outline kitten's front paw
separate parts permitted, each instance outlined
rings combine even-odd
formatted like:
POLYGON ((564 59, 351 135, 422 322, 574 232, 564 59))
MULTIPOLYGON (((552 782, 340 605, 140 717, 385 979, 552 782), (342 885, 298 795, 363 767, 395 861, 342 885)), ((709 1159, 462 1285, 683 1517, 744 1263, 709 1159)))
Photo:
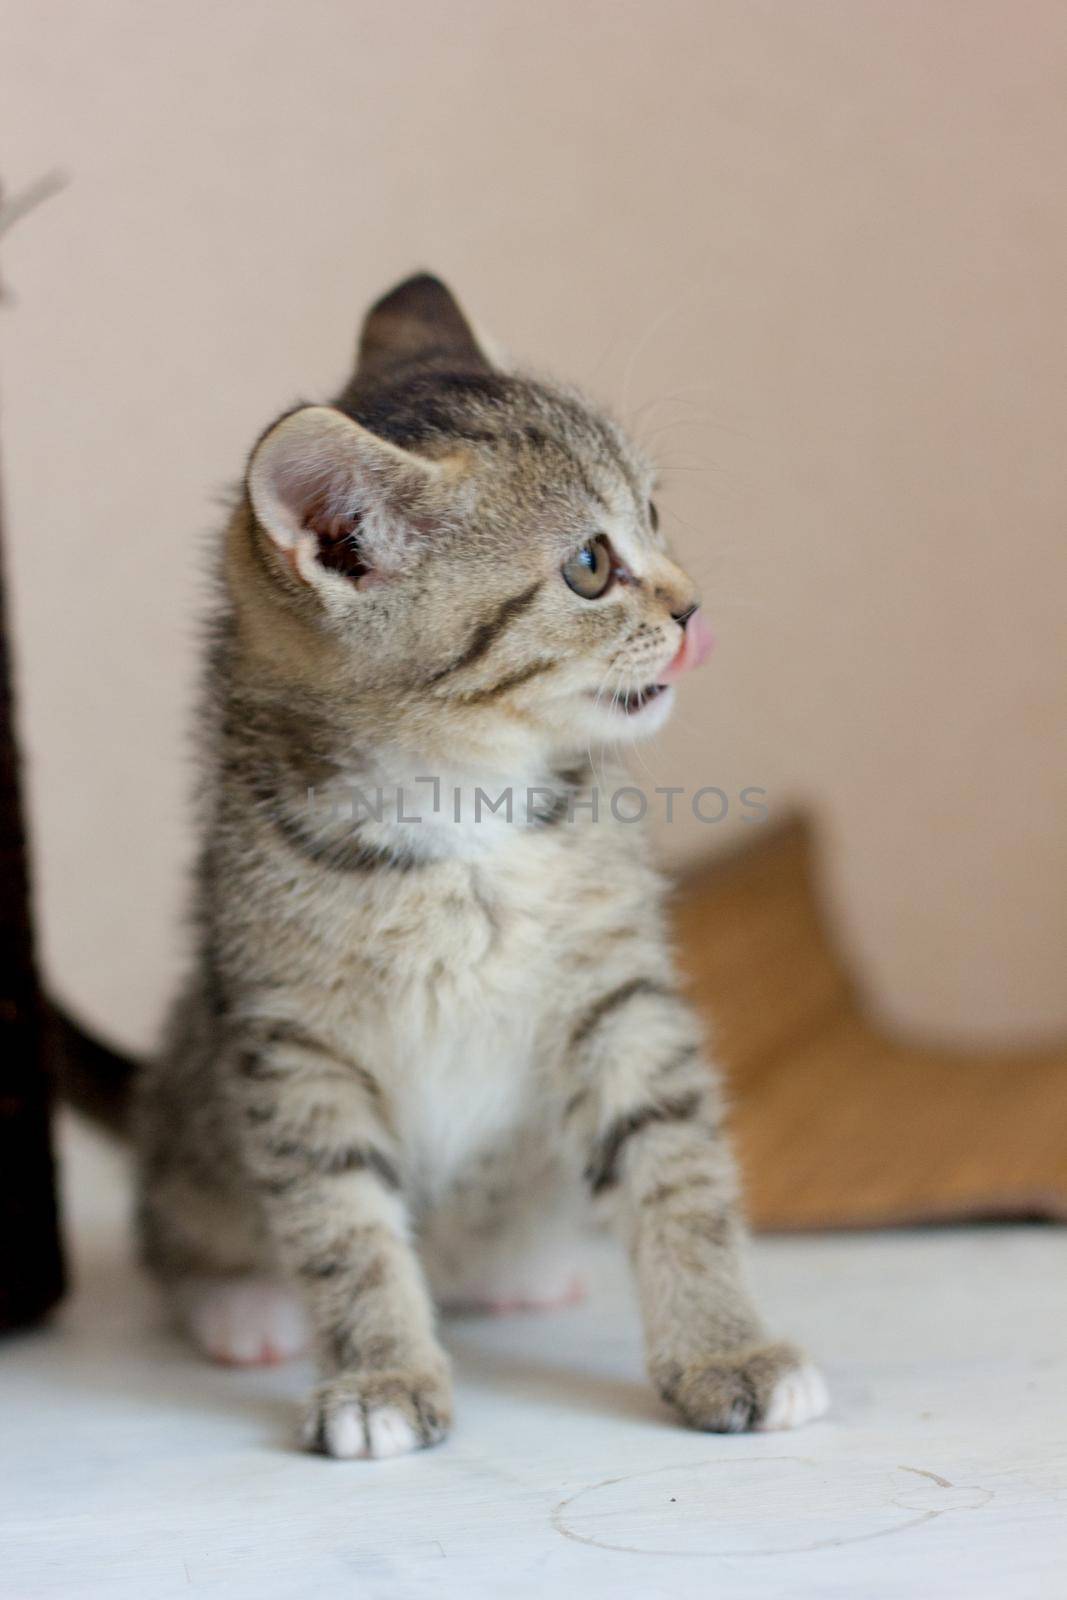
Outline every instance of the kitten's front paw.
POLYGON ((766 1431, 797 1427, 824 1414, 830 1401, 823 1376, 797 1349, 783 1342, 729 1354, 718 1355, 684 1365, 658 1368, 654 1374, 660 1393, 679 1410, 687 1423, 698 1430, 720 1432, 766 1431))
POLYGON ((382 1459, 424 1448, 445 1438, 451 1423, 451 1387, 446 1373, 389 1371, 345 1372, 322 1383, 313 1394, 303 1430, 305 1447, 339 1459, 382 1459))

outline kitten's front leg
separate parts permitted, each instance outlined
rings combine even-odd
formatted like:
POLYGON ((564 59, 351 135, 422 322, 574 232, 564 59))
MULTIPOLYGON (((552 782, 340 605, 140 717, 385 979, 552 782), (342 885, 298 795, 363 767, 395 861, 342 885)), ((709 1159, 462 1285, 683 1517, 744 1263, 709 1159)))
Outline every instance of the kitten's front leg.
POLYGON ((721 1128, 721 1095, 699 1047, 694 1020, 667 982, 631 979, 605 991, 575 1022, 571 1038, 572 1069, 578 1085, 567 1104, 568 1122, 581 1141, 586 1181, 593 1195, 614 1195, 629 1240, 645 1327, 649 1371, 658 1390, 694 1428, 728 1432, 796 1426, 823 1413, 828 1402, 823 1378, 792 1345, 769 1340, 745 1287, 742 1268, 743 1233, 733 1162, 721 1128))
POLYGON ((398 1160, 379 1088, 368 1070, 302 1030, 281 1022, 261 1025, 231 1053, 229 1076, 245 1162, 283 1266, 302 1290, 312 1324, 322 1380, 312 1397, 304 1432, 307 1446, 337 1457, 384 1457, 436 1443, 447 1433, 451 1418, 451 1384, 447 1360, 434 1335, 432 1305, 411 1243, 398 1160))

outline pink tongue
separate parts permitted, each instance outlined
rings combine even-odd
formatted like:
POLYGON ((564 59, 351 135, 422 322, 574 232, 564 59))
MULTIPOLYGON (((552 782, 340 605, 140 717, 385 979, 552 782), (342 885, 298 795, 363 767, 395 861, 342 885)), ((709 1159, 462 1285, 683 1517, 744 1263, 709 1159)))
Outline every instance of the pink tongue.
POLYGON ((703 664, 714 649, 715 639, 709 624, 702 610, 697 610, 690 618, 685 629, 682 642, 677 654, 657 679, 659 684, 671 684, 690 670, 703 664))

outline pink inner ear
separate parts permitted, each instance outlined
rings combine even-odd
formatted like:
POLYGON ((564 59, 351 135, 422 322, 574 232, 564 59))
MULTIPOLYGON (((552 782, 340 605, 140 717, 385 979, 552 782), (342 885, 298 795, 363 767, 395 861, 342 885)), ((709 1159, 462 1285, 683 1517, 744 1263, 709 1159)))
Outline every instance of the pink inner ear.
POLYGON ((309 505, 303 519, 303 527, 315 536, 318 548, 317 560, 322 567, 356 581, 362 586, 373 576, 364 558, 358 539, 358 532, 362 519, 360 515, 330 512, 326 499, 323 497, 309 505))

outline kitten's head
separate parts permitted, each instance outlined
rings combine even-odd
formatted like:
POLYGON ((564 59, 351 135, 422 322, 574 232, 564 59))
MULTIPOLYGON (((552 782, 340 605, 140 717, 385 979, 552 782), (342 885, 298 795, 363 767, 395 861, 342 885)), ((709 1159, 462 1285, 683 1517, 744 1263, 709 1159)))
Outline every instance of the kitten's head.
POLYGON ((348 703, 352 721, 371 735, 413 748, 489 757, 527 747, 547 756, 585 749, 590 742, 652 732, 666 719, 675 677, 705 656, 711 641, 691 581, 667 553, 652 498, 652 469, 614 423, 570 392, 493 365, 445 285, 426 275, 406 281, 372 308, 364 324, 355 376, 333 406, 305 406, 281 418, 254 448, 248 474, 247 556, 235 586, 238 605, 257 612, 258 625, 250 628, 265 672, 271 672, 272 624, 289 643, 277 656, 294 672, 294 627, 310 643, 318 693, 348 703))

